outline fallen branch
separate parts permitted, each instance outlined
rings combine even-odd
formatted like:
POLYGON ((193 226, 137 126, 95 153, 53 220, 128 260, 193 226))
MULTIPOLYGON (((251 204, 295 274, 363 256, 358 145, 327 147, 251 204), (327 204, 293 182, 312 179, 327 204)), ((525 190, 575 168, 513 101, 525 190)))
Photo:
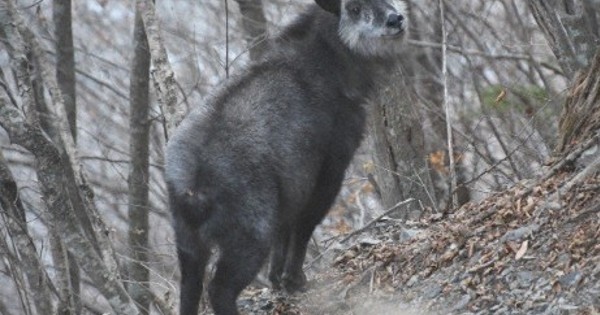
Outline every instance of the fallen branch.
POLYGON ((562 192, 565 193, 568 191, 570 191, 573 186, 581 182, 598 171, 600 168, 600 156, 597 156, 594 160, 589 163, 586 167, 565 184, 561 189, 562 192))
MULTIPOLYGON (((339 243, 344 243, 354 236, 359 234, 370 228, 370 227, 383 218, 396 211, 402 206, 416 200, 413 197, 408 199, 400 202, 390 208, 380 215, 373 219, 364 226, 352 232, 342 239, 339 243)), ((332 247, 330 246, 318 255, 304 267, 304 271, 305 270, 309 269, 315 262, 323 257, 332 247)))
POLYGON ((399 208, 404 205, 414 201, 416 200, 414 198, 410 198, 408 199, 400 202, 395 205, 380 215, 373 219, 368 223, 364 226, 354 231, 349 234, 343 239, 339 242, 344 243, 354 236, 359 234, 363 232, 368 229, 377 222, 381 220, 383 217, 387 216, 393 212, 395 212, 399 208))

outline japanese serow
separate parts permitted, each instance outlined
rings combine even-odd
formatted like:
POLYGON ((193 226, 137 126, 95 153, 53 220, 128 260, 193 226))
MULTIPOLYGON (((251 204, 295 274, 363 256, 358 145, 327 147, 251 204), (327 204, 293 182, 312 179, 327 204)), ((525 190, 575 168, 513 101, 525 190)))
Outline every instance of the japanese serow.
POLYGON ((237 296, 254 278, 270 254, 269 278, 274 288, 292 292, 303 288, 307 280, 302 267, 311 234, 327 213, 340 189, 345 171, 361 141, 365 126, 365 100, 375 92, 376 83, 402 51, 407 26, 406 3, 402 0, 317 0, 315 4, 269 43, 268 51, 241 75, 233 79, 204 106, 191 111, 175 132, 167 147, 166 176, 181 271, 180 315, 197 315, 205 268, 213 246, 219 247, 220 255, 216 263, 216 272, 208 288, 210 302, 217 315, 239 315, 236 305, 237 296))

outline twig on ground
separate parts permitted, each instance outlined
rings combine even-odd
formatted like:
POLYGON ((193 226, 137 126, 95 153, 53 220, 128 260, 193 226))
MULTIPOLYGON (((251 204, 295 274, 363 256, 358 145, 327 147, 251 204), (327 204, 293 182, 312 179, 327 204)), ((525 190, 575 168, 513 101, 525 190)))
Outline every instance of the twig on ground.
MULTIPOLYGON (((343 243, 347 241, 352 237, 363 232, 368 229, 374 224, 379 221, 384 217, 395 211, 400 207, 416 200, 413 198, 408 199, 400 202, 395 205, 387 210, 383 213, 372 220, 361 228, 352 232, 342 239, 339 243, 343 243)), ((313 264, 324 256, 332 247, 330 246, 318 255, 303 268, 305 270, 309 269, 313 264)))
POLYGON ((410 198, 408 199, 400 202, 395 205, 383 213, 372 220, 364 226, 361 228, 352 232, 345 237, 345 238, 340 241, 340 243, 343 243, 347 241, 354 236, 361 233, 366 230, 368 229, 374 224, 379 221, 384 217, 397 210, 398 208, 415 200, 414 198, 410 198))

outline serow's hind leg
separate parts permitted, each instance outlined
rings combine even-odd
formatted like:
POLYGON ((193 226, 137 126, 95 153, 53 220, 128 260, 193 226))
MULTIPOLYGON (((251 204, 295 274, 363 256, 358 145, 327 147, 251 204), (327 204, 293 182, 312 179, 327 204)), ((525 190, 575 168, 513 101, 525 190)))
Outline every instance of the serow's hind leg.
POLYGON ((284 269, 285 262, 288 251, 288 246, 290 242, 290 236, 291 230, 287 227, 280 227, 279 230, 275 236, 273 243, 269 268, 269 279, 272 285, 274 290, 279 290, 282 288, 281 285, 282 277, 284 269))
POLYGON ((181 271, 180 292, 180 315, 198 315, 199 303, 203 288, 203 279, 207 262, 210 256, 210 248, 198 238, 194 230, 184 223, 182 224, 176 224, 176 232, 177 252, 181 271))
POLYGON ((269 252, 269 245, 266 240, 244 239, 236 238, 235 244, 230 243, 226 248, 221 248, 222 253, 217 263, 217 267, 215 275, 209 286, 209 294, 211 303, 216 315, 238 315, 236 300, 241 291, 248 285, 249 285, 258 273, 269 252))
POLYGON ((311 236, 316 226, 320 223, 320 219, 314 219, 304 218, 298 222, 293 232, 290 243, 289 250, 282 278, 282 287, 289 293, 303 290, 307 282, 307 278, 303 270, 303 265, 305 258, 308 244, 311 236))
POLYGON ((343 170, 338 172, 332 171, 321 174, 320 179, 306 207, 295 223, 282 279, 282 285, 289 293, 293 292, 303 290, 306 284, 307 280, 303 267, 309 241, 316 227, 323 219, 334 202, 342 183, 343 177, 343 170))

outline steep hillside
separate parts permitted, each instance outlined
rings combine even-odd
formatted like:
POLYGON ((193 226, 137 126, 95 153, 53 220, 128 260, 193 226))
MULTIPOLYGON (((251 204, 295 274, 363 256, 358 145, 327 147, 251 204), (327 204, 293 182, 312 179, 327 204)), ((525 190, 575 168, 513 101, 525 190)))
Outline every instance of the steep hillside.
POLYGON ((314 278, 307 292, 291 296, 273 293, 267 289, 248 290, 240 301, 249 314, 529 314, 599 314, 600 307, 600 177, 597 172, 599 142, 596 136, 574 148, 567 157, 553 161, 542 178, 524 181, 513 187, 475 204, 467 204, 454 212, 431 215, 417 222, 403 224, 390 218, 383 218, 351 239, 348 244, 335 251, 329 268, 323 268, 314 278))

